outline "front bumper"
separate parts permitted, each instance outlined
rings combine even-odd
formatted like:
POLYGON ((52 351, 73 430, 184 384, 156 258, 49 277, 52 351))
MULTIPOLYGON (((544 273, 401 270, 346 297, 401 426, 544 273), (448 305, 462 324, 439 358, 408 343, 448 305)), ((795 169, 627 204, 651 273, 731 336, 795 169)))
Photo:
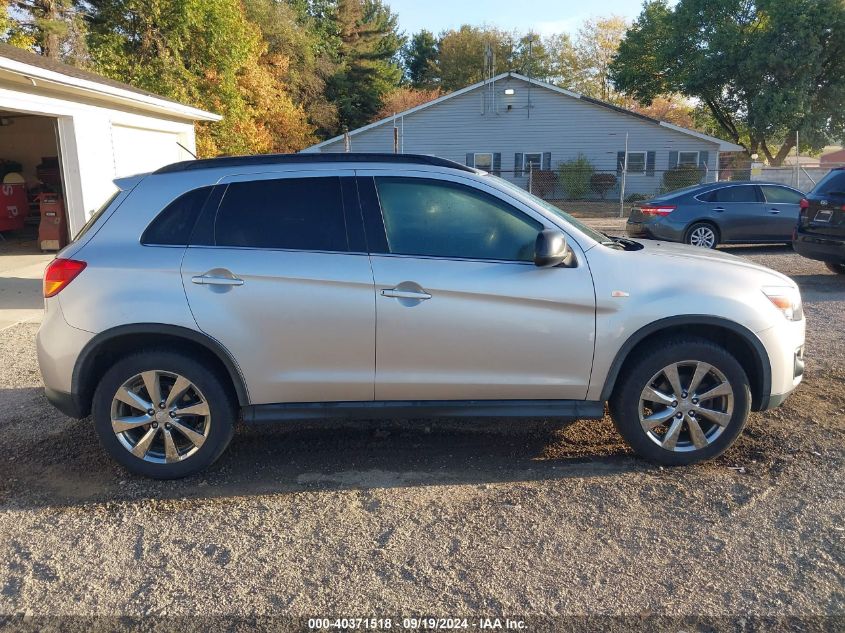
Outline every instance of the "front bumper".
POLYGON ((771 370, 771 388, 767 398, 765 393, 761 403, 761 410, 771 409, 781 405, 801 382, 804 374, 804 347, 806 323, 804 319, 794 322, 783 319, 783 323, 778 324, 757 334, 768 354, 771 370))

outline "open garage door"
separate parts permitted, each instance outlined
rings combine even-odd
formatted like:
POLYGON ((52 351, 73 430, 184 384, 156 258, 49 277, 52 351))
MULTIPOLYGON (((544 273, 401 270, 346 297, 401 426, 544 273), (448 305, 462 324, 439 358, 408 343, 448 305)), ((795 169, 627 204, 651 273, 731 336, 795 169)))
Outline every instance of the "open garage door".
POLYGON ((184 152, 178 144, 179 135, 170 132, 117 125, 112 125, 112 136, 116 177, 122 177, 152 171, 166 164, 179 161, 184 159, 184 152))

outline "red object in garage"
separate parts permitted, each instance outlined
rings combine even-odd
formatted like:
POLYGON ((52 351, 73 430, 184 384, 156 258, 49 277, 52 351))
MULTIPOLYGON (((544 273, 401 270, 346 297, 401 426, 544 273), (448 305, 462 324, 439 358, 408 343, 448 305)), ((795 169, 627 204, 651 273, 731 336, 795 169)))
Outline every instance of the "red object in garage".
POLYGON ((61 250, 67 243, 67 225, 64 206, 60 196, 56 194, 42 193, 40 197, 40 212, 41 216, 38 239, 42 251, 51 250, 61 250))
POLYGON ((0 232, 5 231, 17 230, 23 228, 25 219, 28 212, 28 203, 27 199, 26 188, 24 184, 2 184, 0 187, 0 232))

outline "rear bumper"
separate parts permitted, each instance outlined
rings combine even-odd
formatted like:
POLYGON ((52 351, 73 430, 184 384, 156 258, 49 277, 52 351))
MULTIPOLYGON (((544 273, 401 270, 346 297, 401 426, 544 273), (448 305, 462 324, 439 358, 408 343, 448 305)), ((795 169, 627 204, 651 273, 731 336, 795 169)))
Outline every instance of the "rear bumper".
POLYGON ((839 237, 805 233, 798 231, 793 242, 793 247, 796 252, 807 258, 826 262, 841 263, 845 263, 845 236, 839 237))
POLYGON ((643 222, 629 219, 626 225, 626 234, 630 237, 644 239, 652 239, 676 242, 684 242, 684 226, 674 226, 669 218, 660 218, 656 220, 651 220, 643 222))

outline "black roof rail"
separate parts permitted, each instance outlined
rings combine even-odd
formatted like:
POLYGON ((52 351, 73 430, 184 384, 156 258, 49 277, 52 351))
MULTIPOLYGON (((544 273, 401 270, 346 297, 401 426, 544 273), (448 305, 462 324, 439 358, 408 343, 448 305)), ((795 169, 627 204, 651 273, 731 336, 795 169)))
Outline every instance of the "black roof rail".
POLYGON ((474 168, 449 160, 433 156, 410 154, 367 153, 299 153, 297 154, 271 154, 244 156, 230 156, 206 159, 189 160, 171 164, 160 168, 153 173, 160 174, 226 167, 235 167, 260 165, 327 163, 372 163, 417 164, 450 168, 475 173, 474 168))

